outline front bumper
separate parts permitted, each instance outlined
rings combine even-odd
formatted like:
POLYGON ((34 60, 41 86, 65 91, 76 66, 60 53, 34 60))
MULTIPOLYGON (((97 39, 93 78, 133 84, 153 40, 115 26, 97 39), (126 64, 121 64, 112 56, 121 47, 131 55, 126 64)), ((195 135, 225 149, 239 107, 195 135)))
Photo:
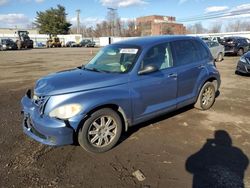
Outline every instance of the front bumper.
POLYGON ((22 125, 24 133, 35 140, 43 144, 55 146, 72 144, 74 139, 74 132, 73 128, 69 127, 66 122, 53 118, 51 118, 45 115, 41 115, 38 108, 33 102, 28 95, 26 95, 22 98, 21 102, 22 106, 22 113, 24 117, 23 119, 23 123, 22 125))

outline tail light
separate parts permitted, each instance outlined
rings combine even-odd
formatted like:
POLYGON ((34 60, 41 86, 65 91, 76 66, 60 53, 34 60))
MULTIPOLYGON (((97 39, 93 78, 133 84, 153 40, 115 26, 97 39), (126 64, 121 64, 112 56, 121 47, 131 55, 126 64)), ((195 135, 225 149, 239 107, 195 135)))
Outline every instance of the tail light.
POLYGON ((236 43, 233 41, 228 42, 226 43, 229 44, 231 46, 236 46, 236 43))

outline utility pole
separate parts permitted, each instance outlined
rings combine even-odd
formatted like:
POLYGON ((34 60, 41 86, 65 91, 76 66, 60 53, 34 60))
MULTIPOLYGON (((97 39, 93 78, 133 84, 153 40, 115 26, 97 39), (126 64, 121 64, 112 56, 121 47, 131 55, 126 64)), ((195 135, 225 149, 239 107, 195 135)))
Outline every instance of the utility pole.
POLYGON ((116 25, 117 15, 117 9, 109 7, 107 8, 108 10, 108 19, 110 23, 110 32, 112 36, 115 36, 117 34, 116 27, 117 23, 116 25))
POLYGON ((80 12, 81 12, 79 8, 77 11, 76 9, 77 15, 77 34, 80 34, 80 12))

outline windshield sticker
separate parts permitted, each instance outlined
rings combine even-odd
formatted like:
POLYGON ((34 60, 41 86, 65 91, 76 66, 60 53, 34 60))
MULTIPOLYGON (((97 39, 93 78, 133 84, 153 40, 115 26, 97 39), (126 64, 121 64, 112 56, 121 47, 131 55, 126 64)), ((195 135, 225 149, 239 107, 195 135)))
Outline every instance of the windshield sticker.
POLYGON ((120 52, 120 53, 131 54, 136 54, 138 51, 138 49, 134 49, 124 48, 125 49, 121 49, 120 52))

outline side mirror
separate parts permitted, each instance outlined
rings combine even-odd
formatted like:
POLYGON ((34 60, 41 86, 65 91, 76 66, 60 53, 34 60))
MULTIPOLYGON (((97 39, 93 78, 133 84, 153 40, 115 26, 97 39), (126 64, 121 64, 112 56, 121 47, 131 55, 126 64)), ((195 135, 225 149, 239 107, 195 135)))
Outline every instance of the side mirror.
POLYGON ((152 65, 148 65, 146 66, 141 70, 137 73, 140 75, 148 74, 154 72, 158 70, 156 66, 152 65))

